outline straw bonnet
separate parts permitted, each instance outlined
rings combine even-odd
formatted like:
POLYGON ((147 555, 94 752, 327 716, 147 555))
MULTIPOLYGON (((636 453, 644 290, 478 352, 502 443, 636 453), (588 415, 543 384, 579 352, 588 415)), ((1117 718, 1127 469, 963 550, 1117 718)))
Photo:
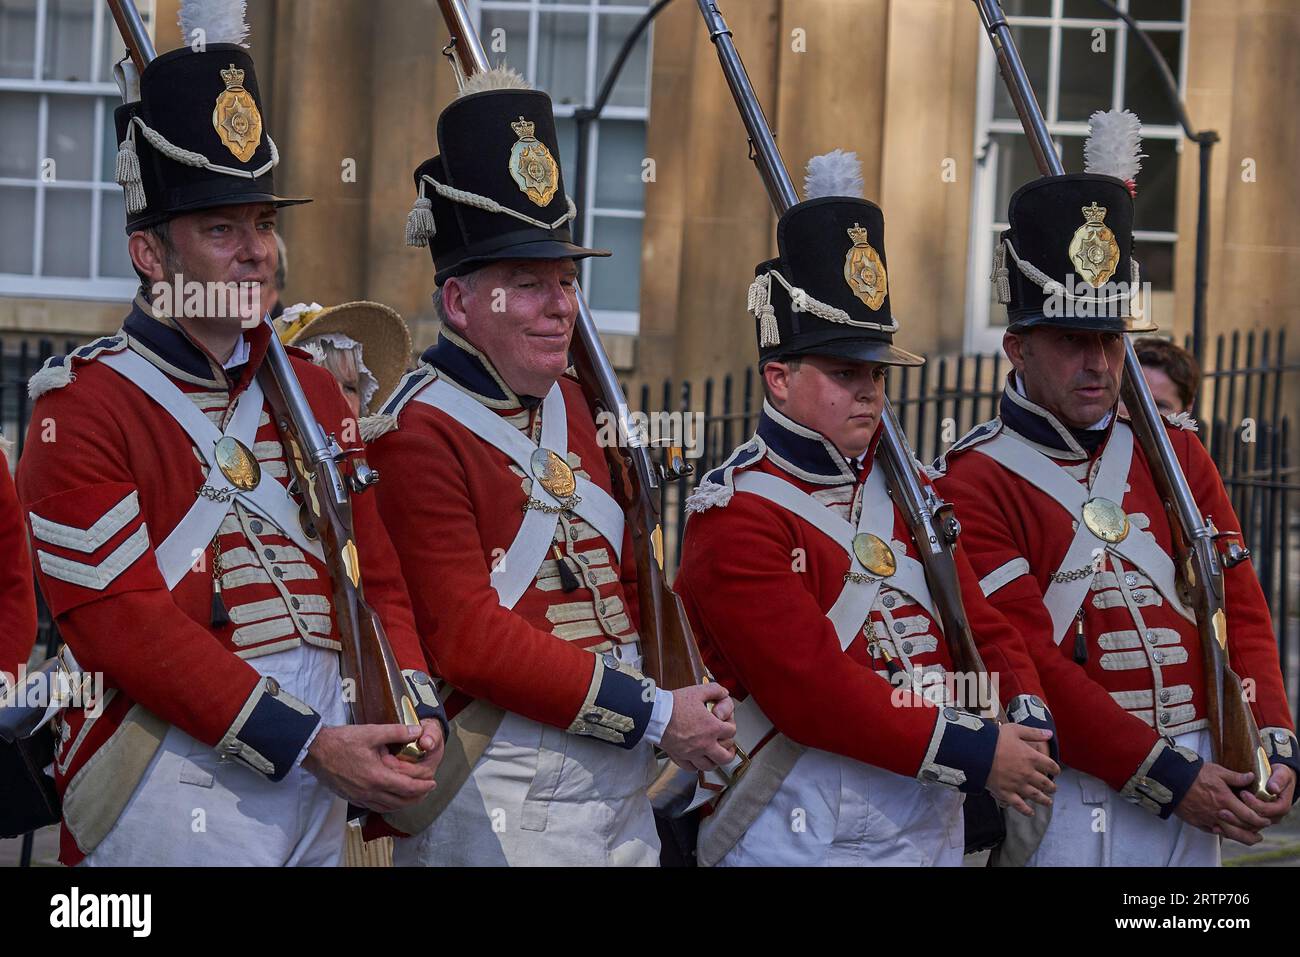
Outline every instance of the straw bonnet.
POLYGON ((372 411, 394 390, 410 365, 412 346, 409 330, 400 315, 390 307, 377 302, 355 301, 323 309, 318 304, 291 306, 275 324, 282 342, 286 345, 299 345, 303 342, 327 334, 342 334, 362 346, 362 362, 378 383, 378 388, 367 404, 372 411))

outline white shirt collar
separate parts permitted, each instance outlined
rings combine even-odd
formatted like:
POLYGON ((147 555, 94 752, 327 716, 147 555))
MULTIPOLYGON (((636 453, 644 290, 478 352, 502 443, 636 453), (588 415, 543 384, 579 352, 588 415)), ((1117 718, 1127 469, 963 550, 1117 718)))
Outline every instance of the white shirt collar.
POLYGON ((223 363, 223 369, 230 369, 248 362, 250 355, 250 347, 246 338, 242 334, 229 359, 223 363))

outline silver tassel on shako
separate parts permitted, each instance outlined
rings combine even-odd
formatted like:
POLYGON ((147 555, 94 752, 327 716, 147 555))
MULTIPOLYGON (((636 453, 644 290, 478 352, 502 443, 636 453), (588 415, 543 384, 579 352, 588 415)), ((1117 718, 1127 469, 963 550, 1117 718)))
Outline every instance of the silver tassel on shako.
POLYGON ((764 348, 780 345, 779 331, 774 308, 771 304, 771 274, 764 274, 753 281, 749 287, 747 308, 760 322, 760 346, 764 348))
POLYGON ((115 181, 124 189, 127 214, 132 215, 144 211, 147 206, 147 199, 143 186, 140 164, 134 141, 134 123, 128 125, 127 136, 120 145, 116 160, 115 181))

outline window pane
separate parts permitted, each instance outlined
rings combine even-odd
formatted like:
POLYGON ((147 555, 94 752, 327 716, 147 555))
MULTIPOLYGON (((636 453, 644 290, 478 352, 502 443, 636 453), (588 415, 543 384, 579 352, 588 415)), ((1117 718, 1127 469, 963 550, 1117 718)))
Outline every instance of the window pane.
POLYGON ((1117 17, 1096 0, 1064 0, 1062 12, 1062 16, 1066 18, 1079 18, 1100 20, 1105 19, 1113 20, 1117 17))
MULTIPOLYGON (((625 62, 607 105, 635 107, 645 107, 648 103, 649 59, 649 46, 650 32, 647 28, 642 33, 625 62)), ((633 16, 604 16, 598 22, 598 53, 594 96, 599 90, 620 49, 640 18, 633 16)))
POLYGON ((990 138, 992 142, 990 148, 997 150, 996 160, 990 155, 989 162, 995 162, 994 172, 996 185, 993 214, 995 222, 1005 221, 1010 197, 1019 187, 1036 178, 1040 175, 1027 141, 1021 133, 1009 134, 993 134, 990 138))
MULTIPOLYGON (((1050 29, 1031 27, 1012 27, 1011 32, 1022 59, 1028 77, 1044 108, 1047 104, 1042 100, 1046 96, 1048 85, 1050 29)), ((994 118, 1017 120, 1018 116, 999 73, 995 70, 994 118)))
MULTIPOLYGON (((575 188, 574 178, 576 174, 577 150, 577 122, 571 117, 556 117, 556 125, 557 137, 560 153, 557 159, 560 163, 566 188, 572 193, 575 188)), ((575 195, 575 201, 580 200, 575 195)))
POLYGON ((593 259, 591 269, 590 305, 594 309, 614 310, 635 312, 639 310, 639 284, 641 265, 641 243, 644 221, 640 218, 595 217, 592 242, 595 247, 612 250, 613 255, 608 259, 593 259))
POLYGON ((489 62, 495 66, 505 63, 522 73, 527 71, 528 41, 528 13, 506 12, 498 10, 484 10, 482 14, 480 38, 485 47, 489 62))
POLYGON ((618 6, 639 7, 644 8, 649 6, 650 0, 595 0, 599 6, 618 6))
POLYGON ((1142 168, 1136 177, 1137 187, 1137 197, 1135 201, 1135 228, 1141 230, 1173 231, 1176 227, 1177 165, 1177 140, 1147 138, 1142 145, 1142 152, 1149 155, 1142 161, 1142 168))
POLYGON ((644 185, 641 179, 642 165, 645 154, 646 127, 643 121, 607 121, 600 122, 596 179, 595 206, 603 208, 643 209, 644 185))
MULTIPOLYGON (((1151 125, 1173 125, 1177 123, 1177 117, 1158 66, 1152 59, 1144 43, 1130 32, 1127 41, 1124 99, 1125 106, 1139 116, 1143 123, 1151 125)), ((1177 81, 1182 36, 1180 32, 1166 32, 1156 31, 1148 34, 1177 81)))
POLYGON ((579 105, 589 102, 586 85, 588 37, 588 16, 581 14, 541 13, 538 23, 537 86, 549 93, 556 104, 579 105))
POLYGON ((103 129, 100 146, 100 182, 116 182, 116 159, 119 146, 114 119, 114 110, 122 104, 120 98, 115 96, 103 97, 104 111, 103 129))
POLYGON ((1059 101, 1057 117, 1059 121, 1086 121, 1093 111, 1110 109, 1112 103, 1116 34, 1114 30, 1101 31, 1094 40, 1093 31, 1086 29, 1062 29, 1061 34, 1059 101))
POLYGON ((1174 274, 1174 246, 1171 242, 1135 241, 1133 254, 1140 266, 1140 280, 1144 283, 1151 283, 1153 289, 1159 291, 1173 290, 1174 274))
POLYGON ((47 156, 55 161, 55 177, 61 181, 75 180, 86 181, 92 179, 95 150, 95 98, 75 95, 51 95, 48 100, 47 156))
POLYGON ((0 92, 0 176, 33 179, 37 177, 39 164, 37 154, 39 149, 37 141, 38 96, 34 94, 0 92))
POLYGON ((0 76, 33 79, 35 72, 35 48, 36 0, 0 0, 0 76))
POLYGON ((1051 0, 1006 0, 1002 5, 1004 13, 1009 16, 1031 16, 1046 17, 1051 15, 1051 0))
POLYGON ((99 200, 101 205, 100 246, 100 258, 99 275, 103 277, 120 278, 133 278, 135 274, 127 250, 125 226, 125 202, 120 190, 100 192, 99 200))
POLYGON ((1183 20, 1183 0, 1129 0, 1129 12, 1136 18, 1140 20, 1183 20))
POLYGON ((51 188, 45 191, 45 228, 43 246, 43 275, 84 278, 89 276, 89 258, 92 192, 88 191, 51 188))
POLYGON ((30 275, 33 268, 33 240, 35 208, 35 189, 8 187, 0 187, 0 273, 21 274, 30 275))
POLYGON ((91 80, 91 56, 93 33, 93 0, 47 0, 43 78, 53 80, 86 82, 91 80))
POLYGON ((1084 151, 1085 136, 1060 135, 1054 138, 1058 145, 1058 153, 1061 158, 1062 166, 1066 173, 1082 172, 1085 170, 1084 151))
POLYGON ((101 55, 100 72, 97 78, 98 82, 114 82, 113 68, 116 63, 125 56, 125 47, 111 15, 105 17, 104 27, 101 39, 101 55))

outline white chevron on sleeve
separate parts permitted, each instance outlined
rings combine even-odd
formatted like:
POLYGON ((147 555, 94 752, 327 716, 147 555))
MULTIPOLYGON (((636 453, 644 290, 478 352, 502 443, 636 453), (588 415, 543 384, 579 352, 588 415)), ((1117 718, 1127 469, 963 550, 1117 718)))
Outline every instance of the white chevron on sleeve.
POLYGON ((76 526, 59 523, 42 517, 34 511, 30 513, 31 524, 34 537, 45 542, 88 554, 97 550, 140 513, 137 490, 133 490, 88 528, 84 529, 76 526))
POLYGON ((138 530, 130 536, 99 564, 93 565, 79 562, 39 550, 37 556, 40 568, 47 576, 94 590, 101 591, 149 549, 149 539, 147 525, 142 524, 138 530))

